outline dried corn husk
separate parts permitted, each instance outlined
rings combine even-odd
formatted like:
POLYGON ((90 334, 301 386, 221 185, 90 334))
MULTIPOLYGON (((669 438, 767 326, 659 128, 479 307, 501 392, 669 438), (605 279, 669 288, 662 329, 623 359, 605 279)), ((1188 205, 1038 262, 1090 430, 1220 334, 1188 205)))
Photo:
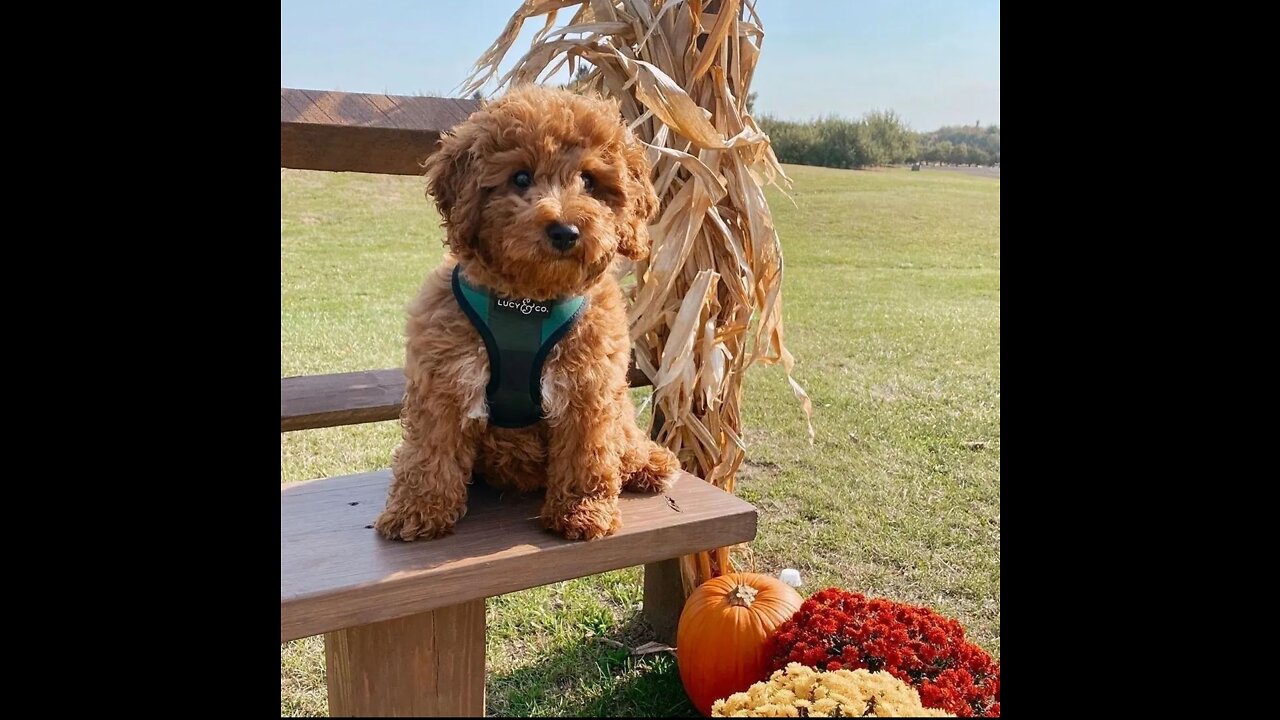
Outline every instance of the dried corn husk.
MULTIPOLYGON (((498 87, 544 81, 567 65, 572 74, 582 59, 593 67, 578 87, 619 99, 627 123, 648 147, 656 190, 663 210, 650 229, 653 245, 650 259, 634 266, 636 282, 630 288, 630 319, 638 366, 654 381, 654 439, 675 451, 688 471, 730 492, 745 450, 740 417, 741 387, 745 370, 751 363, 780 364, 803 409, 812 441, 811 402, 792 376, 795 361, 784 345, 781 306, 783 258, 762 185, 790 182, 745 104, 764 34, 752 0, 524 0, 493 45, 480 57, 462 92, 472 94, 494 78, 525 22, 543 16, 544 24, 524 56, 496 82, 498 87), (559 12, 573 10, 567 25, 554 28, 559 12)), ((710 577, 734 570, 726 548, 681 559, 686 593, 710 577)))

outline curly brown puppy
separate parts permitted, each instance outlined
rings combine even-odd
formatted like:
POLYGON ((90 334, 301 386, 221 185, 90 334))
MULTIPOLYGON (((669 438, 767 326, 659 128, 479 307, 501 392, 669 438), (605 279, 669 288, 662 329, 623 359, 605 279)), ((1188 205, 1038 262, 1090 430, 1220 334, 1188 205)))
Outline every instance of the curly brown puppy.
POLYGON ((474 472, 491 485, 523 491, 547 488, 541 516, 545 526, 569 539, 596 539, 621 528, 617 499, 621 489, 652 492, 668 490, 680 466, 673 453, 652 443, 637 426, 626 379, 631 347, 624 303, 611 264, 618 253, 636 260, 649 256, 647 225, 658 207, 643 149, 621 122, 616 102, 526 85, 483 107, 441 140, 441 147, 427 162, 427 187, 444 219, 450 255, 428 277, 409 310, 405 371, 408 383, 402 412, 403 440, 395 455, 387 505, 375 526, 385 537, 410 540, 447 534, 466 511, 467 486, 474 472))

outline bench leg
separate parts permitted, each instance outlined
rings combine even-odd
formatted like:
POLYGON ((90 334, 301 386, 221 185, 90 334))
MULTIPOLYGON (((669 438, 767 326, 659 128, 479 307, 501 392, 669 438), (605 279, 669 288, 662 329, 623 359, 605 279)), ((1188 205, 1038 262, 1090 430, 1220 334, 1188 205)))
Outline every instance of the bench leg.
POLYGON ((329 707, 330 716, 434 716, 479 717, 484 716, 485 652, 485 601, 481 599, 403 618, 345 629, 325 634, 329 707))
POLYGON ((670 645, 675 645, 678 623, 685 599, 678 557, 644 565, 644 576, 643 603, 645 619, 652 628, 658 641, 670 645))

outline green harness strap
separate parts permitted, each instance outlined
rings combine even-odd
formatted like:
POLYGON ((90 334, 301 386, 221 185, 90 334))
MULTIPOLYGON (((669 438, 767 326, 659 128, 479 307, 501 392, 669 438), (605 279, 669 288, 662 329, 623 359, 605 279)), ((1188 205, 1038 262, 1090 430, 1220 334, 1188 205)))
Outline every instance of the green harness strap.
POLYGON ((543 301, 499 297, 487 289, 471 285, 460 275, 460 266, 455 266, 452 276, 452 290, 461 308, 482 337, 488 354, 491 375, 487 388, 490 425, 505 428, 527 427, 542 419, 541 394, 541 375, 546 358, 553 347, 571 328, 587 307, 587 297, 580 296, 543 301))

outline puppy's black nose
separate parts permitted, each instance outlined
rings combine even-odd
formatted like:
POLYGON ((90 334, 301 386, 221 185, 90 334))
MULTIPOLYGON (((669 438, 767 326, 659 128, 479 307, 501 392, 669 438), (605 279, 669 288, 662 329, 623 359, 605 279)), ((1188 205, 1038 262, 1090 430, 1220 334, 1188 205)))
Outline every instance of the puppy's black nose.
POLYGON ((552 245, 558 250, 563 251, 567 250, 575 245, 579 237, 579 231, 576 225, 570 225, 557 222, 547 225, 546 232, 552 245))

